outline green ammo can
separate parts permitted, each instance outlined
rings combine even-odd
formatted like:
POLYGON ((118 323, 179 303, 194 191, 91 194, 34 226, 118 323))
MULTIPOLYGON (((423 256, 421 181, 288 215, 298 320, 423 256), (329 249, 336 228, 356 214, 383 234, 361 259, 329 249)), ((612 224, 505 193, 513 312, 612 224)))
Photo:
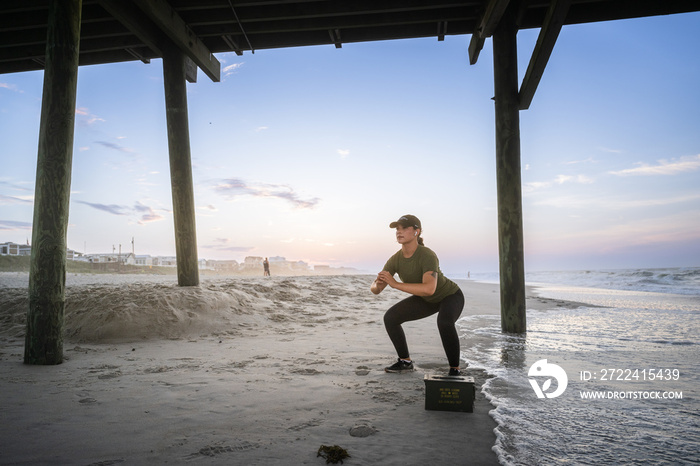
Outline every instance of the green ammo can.
POLYGON ((426 386, 425 409, 432 410, 466 412, 473 412, 473 407, 475 396, 475 389, 473 377, 459 376, 447 376, 431 375, 425 374, 424 381, 426 386))

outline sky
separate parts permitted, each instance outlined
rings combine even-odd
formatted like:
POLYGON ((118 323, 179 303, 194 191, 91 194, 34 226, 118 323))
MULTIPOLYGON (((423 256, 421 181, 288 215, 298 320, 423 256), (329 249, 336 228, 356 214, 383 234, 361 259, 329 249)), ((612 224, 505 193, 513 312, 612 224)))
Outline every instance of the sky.
MULTIPOLYGON (((242 260, 247 256, 271 257, 376 272, 399 247, 388 224, 408 212, 421 218, 425 243, 439 255, 442 272, 452 276, 498 271, 497 216, 492 44, 488 38, 476 65, 468 63, 469 36, 448 36, 441 43, 436 38, 322 46, 216 55, 222 65, 221 82, 211 82, 200 70, 197 83, 187 85, 199 259, 242 260)), ((700 47, 700 13, 563 27, 530 108, 520 113, 525 259, 526 271, 677 267, 700 266, 700 47)), ((87 254, 111 252, 115 248, 138 254, 175 255, 175 247, 161 60, 138 62, 80 67, 78 80, 68 247, 87 254)), ((0 242, 30 242, 43 78, 43 71, 0 75, 0 242)), ((539 30, 525 30, 518 33, 519 76, 524 76, 539 30)))

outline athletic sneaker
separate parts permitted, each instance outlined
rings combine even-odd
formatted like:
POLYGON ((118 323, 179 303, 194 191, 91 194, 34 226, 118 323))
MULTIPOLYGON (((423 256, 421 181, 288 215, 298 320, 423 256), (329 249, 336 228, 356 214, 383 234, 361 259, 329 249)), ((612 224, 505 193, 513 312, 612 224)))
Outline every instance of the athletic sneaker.
POLYGON ((386 372, 395 373, 405 372, 410 371, 415 371, 414 366, 412 361, 404 361, 398 358, 398 361, 392 365, 384 368, 386 372))
POLYGON ((460 376, 462 375, 460 369, 450 368, 448 376, 460 376))

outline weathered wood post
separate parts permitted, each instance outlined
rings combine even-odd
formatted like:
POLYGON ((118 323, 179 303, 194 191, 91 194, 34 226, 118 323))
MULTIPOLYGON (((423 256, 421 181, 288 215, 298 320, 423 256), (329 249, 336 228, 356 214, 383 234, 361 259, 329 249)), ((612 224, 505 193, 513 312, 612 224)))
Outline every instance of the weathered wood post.
POLYGON ((517 34, 516 15, 518 2, 511 2, 493 36, 496 137, 497 195, 498 209, 499 251, 499 263, 502 331, 506 332, 521 333, 526 331, 525 281, 522 208, 520 150, 519 107, 517 57, 517 34))
POLYGON ((199 284, 194 195, 191 160, 188 121, 185 56, 180 50, 169 50, 163 58, 164 81, 172 193, 177 262, 178 282, 179 286, 195 286, 199 284))
POLYGON ((25 364, 47 365, 60 364, 63 360, 63 331, 65 296, 65 275, 73 144, 79 53, 82 0, 52 0, 49 9, 47 39, 35 193, 29 285, 29 304, 24 359, 25 364))

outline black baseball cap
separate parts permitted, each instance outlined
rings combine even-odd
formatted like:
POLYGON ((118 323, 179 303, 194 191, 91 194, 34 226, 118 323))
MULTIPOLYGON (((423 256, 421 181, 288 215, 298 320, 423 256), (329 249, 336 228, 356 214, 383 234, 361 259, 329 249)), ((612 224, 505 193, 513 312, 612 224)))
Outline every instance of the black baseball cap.
POLYGON ((408 214, 409 215, 404 215, 400 217, 397 221, 391 222, 389 226, 393 229, 400 225, 405 228, 408 227, 413 227, 418 229, 422 229, 420 220, 416 216, 408 214))

